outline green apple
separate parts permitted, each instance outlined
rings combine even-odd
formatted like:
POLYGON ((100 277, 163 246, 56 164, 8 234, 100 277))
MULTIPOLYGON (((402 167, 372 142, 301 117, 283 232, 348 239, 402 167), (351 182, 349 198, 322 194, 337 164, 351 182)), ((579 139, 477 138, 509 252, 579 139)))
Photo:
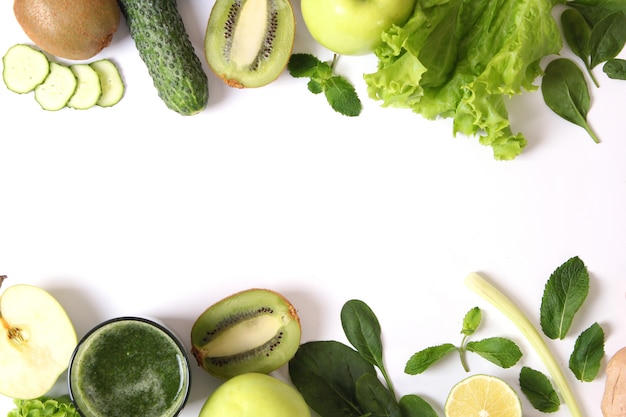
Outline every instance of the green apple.
POLYGON ((301 0, 301 11, 306 26, 313 38, 323 46, 337 54, 346 55, 363 55, 373 52, 375 48, 381 44, 381 36, 383 32, 394 24, 401 25, 408 20, 415 7, 416 0, 301 0))
POLYGON ((17 399, 31 399, 39 397, 47 393, 66 369, 77 342, 77 338, 74 327, 64 309, 50 293, 39 287, 25 284, 17 284, 7 288, 0 297, 0 394, 17 399))
POLYGON ((294 387, 268 374, 254 373, 245 373, 234 377, 221 384, 209 397, 201 409, 199 417, 310 417, 311 413, 309 408, 302 396, 294 387))

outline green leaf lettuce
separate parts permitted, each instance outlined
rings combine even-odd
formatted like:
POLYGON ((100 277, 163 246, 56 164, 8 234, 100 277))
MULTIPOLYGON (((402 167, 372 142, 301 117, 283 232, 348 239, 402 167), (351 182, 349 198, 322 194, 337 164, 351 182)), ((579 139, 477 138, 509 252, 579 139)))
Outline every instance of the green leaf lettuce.
POLYGON ((418 0, 412 17, 402 26, 393 26, 383 34, 383 45, 377 49, 378 67, 375 72, 364 75, 370 97, 382 101, 382 106, 408 108, 428 119, 453 118, 454 134, 477 135, 481 144, 493 147, 494 159, 511 160, 521 153, 527 142, 523 134, 511 132, 505 98, 538 88, 533 82, 543 73, 539 62, 545 56, 558 53, 562 47, 561 34, 552 13, 554 2, 550 0, 418 0), (439 24, 455 32, 441 37, 445 31, 436 30, 439 24), (425 76, 428 71, 445 71, 445 74, 425 76))

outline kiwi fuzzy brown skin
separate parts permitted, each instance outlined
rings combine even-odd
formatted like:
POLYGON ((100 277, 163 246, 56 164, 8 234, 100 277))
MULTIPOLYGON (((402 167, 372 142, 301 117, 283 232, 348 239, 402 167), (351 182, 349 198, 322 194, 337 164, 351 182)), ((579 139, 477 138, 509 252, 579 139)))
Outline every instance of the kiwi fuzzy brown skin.
POLYGON ((213 376, 225 380, 241 374, 253 372, 268 374, 285 364, 295 355, 301 340, 301 323, 295 307, 280 293, 269 289, 251 288, 231 295, 213 304, 198 317, 191 330, 192 353, 200 367, 213 376))
POLYGON ((73 60, 85 60, 93 57, 111 43, 113 36, 117 30, 121 19, 121 13, 117 0, 14 0, 14 13, 18 22, 28 37, 42 50, 57 57, 73 60))

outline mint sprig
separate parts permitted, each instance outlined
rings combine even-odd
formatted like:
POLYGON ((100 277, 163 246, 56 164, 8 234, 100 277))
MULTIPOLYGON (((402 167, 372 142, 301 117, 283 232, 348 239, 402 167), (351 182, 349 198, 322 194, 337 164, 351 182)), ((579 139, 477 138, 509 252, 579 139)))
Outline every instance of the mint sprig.
POLYGON ((337 59, 337 55, 335 55, 331 63, 325 62, 310 54, 300 53, 292 54, 287 67, 290 74, 295 78, 310 78, 307 86, 310 92, 317 94, 323 93, 331 107, 337 112, 346 116, 353 117, 359 115, 362 109, 362 104, 354 87, 345 77, 335 74, 334 69, 337 59))

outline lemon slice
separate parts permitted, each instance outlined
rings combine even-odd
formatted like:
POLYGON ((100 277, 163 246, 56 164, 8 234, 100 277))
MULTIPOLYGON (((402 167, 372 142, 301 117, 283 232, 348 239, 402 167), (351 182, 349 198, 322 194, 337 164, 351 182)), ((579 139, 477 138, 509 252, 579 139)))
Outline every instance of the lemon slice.
POLYGON ((444 408, 445 417, 522 417, 521 403, 519 397, 513 388, 506 382, 498 377, 482 374, 478 374, 469 377, 456 384, 451 390, 446 401, 444 408))

